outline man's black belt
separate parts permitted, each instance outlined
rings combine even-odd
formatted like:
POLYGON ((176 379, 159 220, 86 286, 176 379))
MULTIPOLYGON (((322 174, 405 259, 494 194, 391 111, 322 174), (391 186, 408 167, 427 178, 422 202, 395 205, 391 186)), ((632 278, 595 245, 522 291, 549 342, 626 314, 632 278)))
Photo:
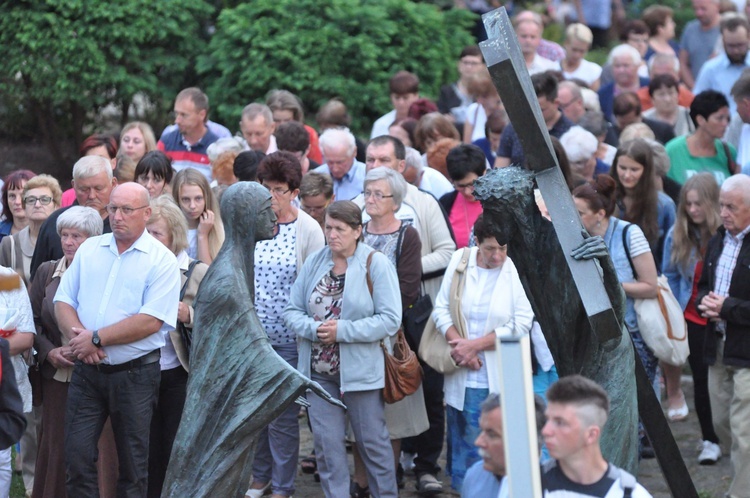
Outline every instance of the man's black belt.
POLYGON ((112 365, 104 364, 92 365, 102 373, 109 374, 134 369, 143 366, 159 362, 160 358, 160 350, 158 349, 145 355, 130 361, 119 364, 112 365))

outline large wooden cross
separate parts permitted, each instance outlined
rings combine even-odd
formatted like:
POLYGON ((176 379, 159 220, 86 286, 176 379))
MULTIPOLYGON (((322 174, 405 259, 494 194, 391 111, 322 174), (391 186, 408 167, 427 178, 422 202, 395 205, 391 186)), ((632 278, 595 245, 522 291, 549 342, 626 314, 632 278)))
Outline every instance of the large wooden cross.
MULTIPOLYGON (((483 20, 489 39, 479 44, 490 74, 521 143, 529 168, 535 172, 536 181, 549 212, 552 222, 592 328, 602 342, 622 336, 622 331, 608 297, 600 270, 594 261, 578 261, 569 256, 583 241, 581 221, 559 166, 515 32, 504 6, 484 15, 483 20)), ((636 354, 636 382, 638 394, 639 413, 647 433, 653 444, 658 461, 673 496, 697 498, 697 493, 641 362, 636 354)))

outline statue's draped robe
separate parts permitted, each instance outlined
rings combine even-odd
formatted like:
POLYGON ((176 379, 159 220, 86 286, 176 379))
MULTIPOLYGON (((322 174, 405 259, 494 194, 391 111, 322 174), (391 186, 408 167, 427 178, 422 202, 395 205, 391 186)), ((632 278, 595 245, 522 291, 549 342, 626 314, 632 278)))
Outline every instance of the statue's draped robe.
MULTIPOLYGON (((255 440, 258 433, 313 384, 274 352, 254 309, 253 269, 252 264, 255 241, 251 224, 249 236, 236 233, 228 237, 202 282, 194 304, 195 312, 187 398, 181 422, 173 448, 162 496, 175 498, 220 497, 244 497, 250 478, 255 440)), ((247 210, 238 209, 237 216, 253 219, 258 213, 257 202, 247 210)), ((243 220, 240 224, 254 223, 243 220)))

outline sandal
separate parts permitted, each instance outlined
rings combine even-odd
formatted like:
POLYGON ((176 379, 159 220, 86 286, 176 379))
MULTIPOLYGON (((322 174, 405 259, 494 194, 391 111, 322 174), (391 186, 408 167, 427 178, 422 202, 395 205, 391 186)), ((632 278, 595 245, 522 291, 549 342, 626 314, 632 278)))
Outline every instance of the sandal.
POLYGON ((309 456, 301 459, 300 463, 301 471, 305 474, 315 474, 317 471, 317 461, 314 452, 309 456))
POLYGON ((443 489, 442 482, 438 481, 434 475, 430 474, 423 474, 418 478, 417 487, 417 493, 422 496, 433 496, 442 493, 443 489))
POLYGON ((370 498, 369 486, 361 487, 358 484, 358 483, 352 480, 350 483, 350 498, 370 498))

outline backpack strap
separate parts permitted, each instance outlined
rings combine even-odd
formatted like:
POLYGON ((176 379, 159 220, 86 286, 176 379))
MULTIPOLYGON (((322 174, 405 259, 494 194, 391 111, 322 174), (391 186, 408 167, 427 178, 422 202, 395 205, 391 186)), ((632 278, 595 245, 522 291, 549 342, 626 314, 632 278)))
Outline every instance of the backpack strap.
POLYGON ((737 164, 731 156, 731 152, 726 142, 725 143, 722 139, 721 143, 727 159, 727 167, 731 176, 740 172, 737 164))
POLYGON ((617 469, 619 472, 620 485, 623 490, 623 498, 631 498, 634 490, 637 484, 637 480, 633 475, 622 469, 618 468, 617 469))

